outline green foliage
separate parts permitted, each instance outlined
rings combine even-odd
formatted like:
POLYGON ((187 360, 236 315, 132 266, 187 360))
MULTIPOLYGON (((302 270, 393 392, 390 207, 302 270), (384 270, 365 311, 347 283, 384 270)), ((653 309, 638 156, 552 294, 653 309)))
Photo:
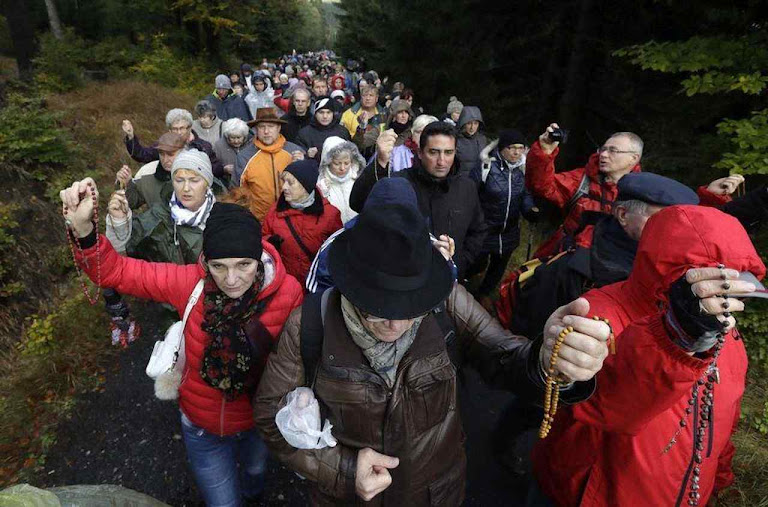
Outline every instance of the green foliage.
POLYGON ((764 304, 758 301, 750 301, 751 304, 746 305, 745 311, 738 316, 738 327, 744 338, 745 343, 750 360, 752 369, 756 367, 768 374, 768 307, 764 304))
POLYGON ((87 48, 85 41, 76 35, 72 29, 67 29, 62 40, 58 40, 50 33, 44 33, 40 39, 39 55, 33 60, 36 70, 36 81, 43 89, 55 92, 64 92, 75 88, 81 85, 83 81, 82 70, 83 61, 87 48))
MULTIPOLYGON (((701 94, 712 95, 736 92, 750 96, 761 95, 768 86, 768 33, 763 25, 755 25, 749 33, 736 37, 714 34, 709 37, 695 37, 679 42, 660 42, 652 41, 615 51, 614 55, 626 58, 632 63, 646 69, 667 73, 683 73, 687 75, 681 82, 684 93, 690 97, 701 94)), ((725 119, 717 124, 718 134, 730 142, 733 150, 723 154, 713 167, 743 174, 768 174, 768 158, 765 151, 768 146, 768 110, 754 111, 749 119, 725 119)))
POLYGON ((724 154, 721 160, 715 164, 715 167, 727 170, 731 173, 750 174, 768 174, 768 109, 754 111, 751 117, 737 120, 727 119, 717 125, 719 134, 728 138, 733 147, 733 151, 724 154))
POLYGON ((17 281, 13 281, 11 276, 14 272, 13 267, 14 247, 16 244, 16 240, 11 231, 19 226, 18 222, 15 218, 15 212, 18 211, 18 206, 13 204, 4 204, 0 201, 0 300, 18 294, 23 289, 23 285, 17 281))
POLYGON ((17 344, 17 346, 22 355, 42 356, 54 352, 55 348, 54 335, 54 325, 55 313, 42 318, 37 316, 31 317, 30 322, 23 340, 17 344))
POLYGON ((207 69, 201 61, 176 54, 165 44, 163 35, 159 35, 154 38, 151 51, 147 52, 136 64, 131 67, 130 71, 147 81, 154 82, 184 92, 190 92, 201 97, 211 92, 212 86, 211 71, 207 69))
POLYGON ((46 172, 52 168, 70 163, 73 159, 74 149, 67 133, 57 125, 59 115, 46 109, 44 101, 41 97, 28 97, 13 93, 7 97, 7 106, 0 110, 0 144, 3 148, 0 152, 0 169, 17 170, 28 169, 32 172, 24 174, 39 179, 45 179, 46 172))

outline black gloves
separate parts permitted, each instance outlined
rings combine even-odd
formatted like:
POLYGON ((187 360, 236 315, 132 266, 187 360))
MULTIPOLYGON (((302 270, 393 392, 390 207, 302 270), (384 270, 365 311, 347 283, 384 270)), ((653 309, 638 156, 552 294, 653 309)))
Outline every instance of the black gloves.
POLYGON ((707 351, 715 345, 722 334, 726 324, 719 321, 716 316, 704 312, 700 305, 700 300, 693 292, 684 275, 671 285, 669 292, 669 307, 666 314, 665 319, 672 336, 673 341, 679 346, 688 352, 698 353, 707 351))

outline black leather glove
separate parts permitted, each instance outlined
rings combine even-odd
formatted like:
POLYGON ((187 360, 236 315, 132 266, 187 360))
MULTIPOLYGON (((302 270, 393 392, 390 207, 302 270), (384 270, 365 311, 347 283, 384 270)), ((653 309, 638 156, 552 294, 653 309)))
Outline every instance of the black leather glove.
POLYGON ((280 236, 276 234, 274 234, 267 238, 267 242, 271 243, 278 251, 278 253, 281 249, 281 245, 283 244, 284 239, 280 236))
POLYGON ((669 305, 665 317, 674 342, 688 352, 698 353, 707 351, 714 346, 722 335, 726 324, 718 320, 716 316, 704 312, 700 304, 700 300, 693 292, 691 286, 684 275, 671 285, 669 292, 669 305))

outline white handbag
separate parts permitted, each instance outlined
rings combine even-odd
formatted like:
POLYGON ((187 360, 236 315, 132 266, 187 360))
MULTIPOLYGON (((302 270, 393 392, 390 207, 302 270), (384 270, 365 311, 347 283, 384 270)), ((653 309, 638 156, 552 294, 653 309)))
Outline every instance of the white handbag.
POLYGON ((204 279, 201 279, 195 287, 188 301, 182 321, 178 321, 168 328, 165 334, 164 340, 156 341, 150 358, 145 370, 147 375, 155 381, 155 396, 162 400, 172 400, 178 398, 178 389, 181 383, 185 362, 185 348, 184 331, 187 320, 192 309, 196 304, 202 292, 204 285, 204 279))

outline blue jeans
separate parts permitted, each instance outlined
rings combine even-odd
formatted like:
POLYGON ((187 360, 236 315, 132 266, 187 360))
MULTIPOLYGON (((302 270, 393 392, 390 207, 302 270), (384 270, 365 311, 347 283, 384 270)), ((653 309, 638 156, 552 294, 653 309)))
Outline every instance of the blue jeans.
POLYGON ((267 447, 255 429, 221 437, 211 433, 195 425, 182 413, 181 415, 182 431, 188 458, 197 485, 207 506, 233 507, 241 505, 241 497, 248 499, 257 497, 263 492, 268 451, 267 447))

